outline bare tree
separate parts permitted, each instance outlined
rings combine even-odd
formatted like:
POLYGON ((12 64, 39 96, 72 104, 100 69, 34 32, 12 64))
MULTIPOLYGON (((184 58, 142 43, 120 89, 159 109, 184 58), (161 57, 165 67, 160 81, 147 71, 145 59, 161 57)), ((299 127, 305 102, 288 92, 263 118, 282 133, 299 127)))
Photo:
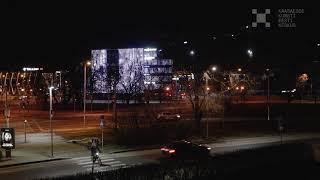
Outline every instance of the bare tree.
POLYGON ((119 83, 120 87, 123 91, 125 96, 126 103, 129 104, 129 103, 132 98, 132 97, 136 96, 142 92, 143 84, 143 75, 141 62, 137 64, 132 62, 133 63, 130 63, 120 67, 120 73, 121 77, 119 83))
POLYGON ((183 77, 179 80, 183 88, 183 89, 186 93, 188 99, 192 106, 192 109, 197 133, 201 133, 201 129, 200 128, 202 116, 206 99, 208 96, 207 91, 206 93, 205 80, 204 75, 202 71, 197 71, 199 72, 192 73, 192 78, 188 78, 188 73, 184 73, 183 77))

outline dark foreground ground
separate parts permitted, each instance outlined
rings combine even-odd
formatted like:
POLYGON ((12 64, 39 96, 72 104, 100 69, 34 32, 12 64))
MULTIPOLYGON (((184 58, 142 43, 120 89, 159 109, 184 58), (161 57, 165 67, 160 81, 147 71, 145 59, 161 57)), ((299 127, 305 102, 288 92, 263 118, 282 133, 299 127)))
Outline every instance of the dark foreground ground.
POLYGON ((152 179, 170 179, 183 180, 188 179, 192 180, 205 179, 284 179, 320 179, 320 166, 314 161, 313 154, 313 150, 309 144, 286 144, 284 145, 279 145, 257 149, 239 151, 215 157, 206 158, 206 159, 190 161, 182 160, 173 160, 163 159, 160 164, 152 164, 104 172, 91 174, 78 174, 78 175, 54 178, 58 180, 68 179, 111 179, 120 180, 133 179, 137 180, 152 179))

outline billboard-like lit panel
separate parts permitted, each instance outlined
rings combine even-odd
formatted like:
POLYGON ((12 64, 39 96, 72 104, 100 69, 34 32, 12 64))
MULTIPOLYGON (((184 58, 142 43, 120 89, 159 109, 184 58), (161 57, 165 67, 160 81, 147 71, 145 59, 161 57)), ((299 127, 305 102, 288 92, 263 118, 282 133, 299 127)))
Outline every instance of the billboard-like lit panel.
POLYGON ((92 73, 94 81, 94 92, 99 93, 106 93, 107 91, 107 83, 106 79, 107 69, 107 50, 105 49, 101 50, 93 50, 91 51, 92 59, 92 73))
POLYGON ((134 91, 142 91, 144 88, 144 77, 145 79, 144 70, 144 66, 151 64, 157 57, 157 49, 153 48, 131 48, 127 49, 114 49, 110 50, 106 49, 98 50, 92 50, 93 73, 94 79, 94 91, 97 93, 103 93, 110 92, 111 88, 110 83, 108 83, 108 79, 110 79, 108 71, 116 66, 114 65, 117 64, 118 68, 117 70, 119 74, 119 81, 117 85, 117 90, 120 92, 125 92, 132 91, 133 86, 135 88, 134 91), (117 54, 117 56, 111 55, 111 51, 113 54, 117 54), (115 53, 116 50, 119 53, 115 53), (117 57, 119 59, 113 59, 117 57))

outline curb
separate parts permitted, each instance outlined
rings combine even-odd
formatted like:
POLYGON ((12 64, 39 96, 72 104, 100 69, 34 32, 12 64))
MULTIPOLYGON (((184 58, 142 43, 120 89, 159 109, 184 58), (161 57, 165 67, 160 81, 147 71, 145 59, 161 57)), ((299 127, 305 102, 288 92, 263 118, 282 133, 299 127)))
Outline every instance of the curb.
POLYGON ((34 164, 38 163, 47 162, 62 160, 70 159, 72 158, 56 158, 52 159, 48 159, 44 160, 32 161, 20 163, 9 164, 5 165, 0 165, 0 168, 3 168, 10 167, 23 165, 34 164))

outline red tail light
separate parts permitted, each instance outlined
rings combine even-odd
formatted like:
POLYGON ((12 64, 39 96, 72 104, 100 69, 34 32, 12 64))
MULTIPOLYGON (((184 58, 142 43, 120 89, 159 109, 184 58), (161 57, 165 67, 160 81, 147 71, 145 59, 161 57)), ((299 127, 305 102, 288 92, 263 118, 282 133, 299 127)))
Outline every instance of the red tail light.
POLYGON ((169 153, 172 154, 176 152, 173 148, 172 150, 169 150, 169 153))

